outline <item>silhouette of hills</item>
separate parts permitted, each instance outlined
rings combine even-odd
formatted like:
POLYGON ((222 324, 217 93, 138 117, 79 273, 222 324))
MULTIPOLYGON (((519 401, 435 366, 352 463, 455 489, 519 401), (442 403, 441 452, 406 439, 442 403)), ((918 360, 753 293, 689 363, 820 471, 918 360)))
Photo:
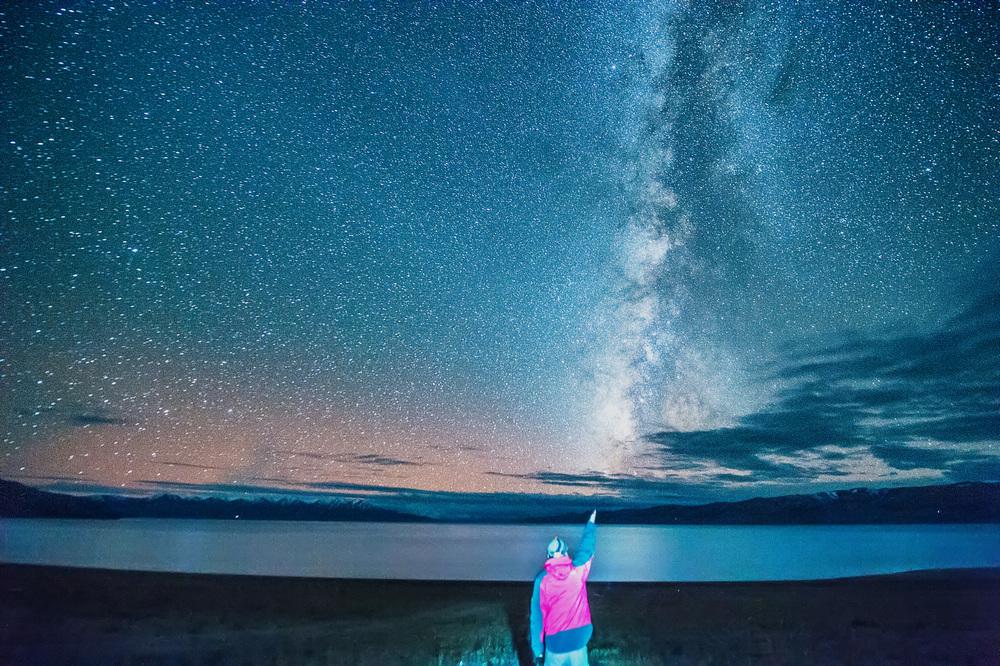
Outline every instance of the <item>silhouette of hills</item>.
MULTIPOLYGON (((1000 483, 966 482, 957 484, 887 489, 860 488, 828 492, 696 505, 666 505, 643 508, 601 509, 601 524, 703 524, 710 525, 992 523, 1000 522, 1000 483)), ((0 479, 0 517, 105 519, 130 518, 246 519, 253 520, 404 522, 433 521, 426 516, 377 507, 363 500, 336 498, 317 500, 257 498, 243 499, 182 497, 168 494, 145 498, 113 495, 81 496, 47 491, 0 479)), ((553 523, 572 523, 584 519, 576 513, 532 518, 517 517, 516 522, 553 523)), ((495 512, 488 522, 496 522, 495 512)))
POLYGON ((811 494, 752 499, 738 502, 723 502, 692 506, 667 505, 641 509, 627 509, 601 512, 601 522, 607 524, 705 524, 728 525, 831 524, 921 524, 990 523, 1000 522, 1000 483, 965 482, 956 484, 884 489, 859 488, 811 494))
POLYGON ((166 494, 147 498, 110 495, 80 496, 41 490, 13 482, 0 479, 0 517, 101 519, 138 518, 244 519, 251 520, 330 521, 410 522, 427 520, 419 516, 375 507, 360 500, 348 499, 327 499, 316 501, 262 498, 244 499, 184 497, 166 494))

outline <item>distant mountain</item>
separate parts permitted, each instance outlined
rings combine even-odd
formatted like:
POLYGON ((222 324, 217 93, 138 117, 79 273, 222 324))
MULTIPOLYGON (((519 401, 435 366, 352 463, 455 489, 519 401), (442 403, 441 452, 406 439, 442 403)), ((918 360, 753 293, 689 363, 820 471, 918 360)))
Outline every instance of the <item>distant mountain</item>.
POLYGON ((360 500, 334 499, 313 501, 263 498, 250 499, 194 498, 166 495, 143 498, 110 495, 92 496, 79 496, 40 490, 14 482, 0 479, 0 517, 109 519, 126 518, 165 518, 330 521, 402 522, 427 521, 423 517, 371 506, 360 500))
MULTIPOLYGON (((976 523, 1000 523, 1000 483, 968 482, 958 484, 889 489, 858 489, 696 505, 666 505, 640 509, 601 509, 599 520, 603 524, 636 524, 663 525, 678 524, 733 525, 976 523)), ((111 495, 81 496, 44 491, 14 482, 0 480, 0 517, 113 519, 118 518, 174 518, 318 521, 420 522, 435 520, 428 517, 376 507, 362 500, 333 498, 314 501, 260 498, 252 499, 196 498, 169 495, 141 498, 111 495)), ((586 517, 577 513, 533 519, 520 518, 515 521, 552 524, 578 522, 586 517)), ((476 522, 465 517, 461 522, 476 522)))
POLYGON ((727 525, 832 524, 1000 523, 1000 483, 966 482, 957 484, 885 489, 860 488, 812 494, 750 499, 745 501, 691 506, 667 505, 643 509, 606 510, 601 512, 600 519, 603 524, 704 524, 727 525))

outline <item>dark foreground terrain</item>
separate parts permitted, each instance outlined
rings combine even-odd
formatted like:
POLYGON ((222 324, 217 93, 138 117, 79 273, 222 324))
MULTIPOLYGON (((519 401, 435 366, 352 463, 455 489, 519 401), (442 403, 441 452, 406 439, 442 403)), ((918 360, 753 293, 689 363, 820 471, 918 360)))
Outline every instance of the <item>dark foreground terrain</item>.
MULTIPOLYGON (((530 663, 526 638, 530 584, 289 579, 120 572, 0 565, 0 664, 507 664, 530 663)), ((886 665, 946 664, 995 666, 1000 664, 1000 570, 935 572, 817 582, 685 584, 591 584, 591 597, 595 626, 591 664, 886 665)))

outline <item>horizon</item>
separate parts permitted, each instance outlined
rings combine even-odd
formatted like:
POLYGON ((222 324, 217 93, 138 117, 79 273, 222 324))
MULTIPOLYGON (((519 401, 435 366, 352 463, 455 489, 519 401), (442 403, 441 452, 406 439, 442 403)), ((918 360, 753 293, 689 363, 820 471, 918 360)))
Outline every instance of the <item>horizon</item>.
POLYGON ((0 477, 36 487, 105 487, 127 494, 186 487, 195 492, 350 493, 383 501, 445 502, 461 497, 697 504, 865 487, 874 489, 1000 480, 1000 273, 1000 139, 995 133, 998 84, 989 67, 1000 55, 995 11, 977 6, 911 5, 883 10, 849 3, 706 6, 670 2, 578 7, 500 2, 485 6, 244 6, 222 9, 104 3, 10 7, 1 16, 10 103, 0 111, 8 130, 0 187, 8 221, 0 234, 0 432, 0 477))
MULTIPOLYGON (((762 496, 733 500, 717 500, 695 503, 678 503, 667 501, 637 501, 610 496, 452 493, 448 492, 388 492, 359 487, 355 492, 327 493, 251 488, 211 488, 203 486, 173 487, 144 492, 97 486, 82 488, 77 485, 61 488, 57 485, 42 487, 1 479, 0 483, 13 483, 54 495, 105 500, 121 500, 142 502, 162 500, 188 502, 206 501, 280 505, 298 503, 342 509, 352 507, 360 511, 385 511, 407 518, 440 522, 515 524, 569 520, 576 514, 581 520, 595 508, 601 514, 614 516, 612 524, 622 525, 621 516, 635 514, 643 525, 651 516, 639 516, 651 510, 723 509, 719 516, 701 515, 699 521, 676 523, 677 515, 662 523, 662 516, 648 524, 702 524, 728 524, 733 517, 725 507, 735 508, 757 504, 758 509, 767 504, 774 511, 782 501, 808 499, 851 501, 859 496, 872 499, 897 491, 923 493, 925 497, 916 501, 921 507, 909 506, 909 520, 902 519, 897 505, 886 514, 887 507, 863 509, 862 524, 872 520, 876 523, 908 524, 926 509, 926 493, 976 485, 1000 489, 1000 481, 967 482, 888 488, 848 487, 805 494, 762 496), (717 523, 720 516, 727 519, 717 523)), ((967 496, 957 500, 966 512, 963 519, 949 509, 944 522, 992 522, 981 513, 985 506, 972 507, 967 496)), ((785 507, 781 515, 788 524, 812 524, 808 518, 785 507)), ((838 517, 850 524, 857 524, 859 516, 848 513, 838 517)), ((935 516, 940 517, 942 496, 934 493, 935 516)), ((257 517, 248 520, 282 520, 274 517, 257 517)), ((770 513, 765 524, 772 524, 776 514, 770 513)), ((344 520, 339 518, 322 518, 320 522, 344 520)), ((923 523, 930 514, 915 522, 923 523)), ((372 520, 384 522, 383 516, 372 520)))

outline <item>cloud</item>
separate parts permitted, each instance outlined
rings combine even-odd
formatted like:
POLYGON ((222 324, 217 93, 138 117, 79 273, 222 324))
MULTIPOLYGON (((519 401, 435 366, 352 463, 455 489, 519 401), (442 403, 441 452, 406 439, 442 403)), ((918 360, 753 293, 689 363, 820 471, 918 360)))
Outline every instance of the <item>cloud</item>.
POLYGON ((743 493, 766 494, 791 489, 841 487, 855 485, 875 486, 997 479, 1000 469, 1000 293, 980 299, 936 329, 926 333, 877 337, 855 336, 820 349, 789 349, 765 378, 783 388, 765 408, 735 419, 731 426, 687 431, 672 429, 645 434, 630 474, 617 473, 544 471, 516 476, 573 492, 603 492, 630 498, 678 499, 684 501, 743 493))
POLYGON ((734 427, 695 432, 658 432, 645 436, 646 441, 659 447, 659 458, 670 465, 708 464, 751 472, 755 481, 815 480, 839 475, 853 478, 866 468, 871 479, 943 475, 956 480, 994 479, 1000 458, 1000 297, 997 293, 976 303, 938 329, 927 334, 870 339, 855 338, 816 352, 790 353, 774 376, 785 387, 768 408, 741 418, 734 427))
POLYGON ((201 470, 224 470, 227 468, 206 464, 196 464, 183 462, 163 460, 159 460, 156 464, 172 467, 180 467, 201 470))
POLYGON ((712 484, 708 484, 693 491, 690 483, 673 480, 671 481, 626 474, 607 474, 594 471, 574 474, 548 471, 541 471, 527 474, 514 474, 491 472, 489 474, 538 482, 561 489, 569 489, 613 496, 624 500, 645 503, 687 502, 707 500, 712 484))
POLYGON ((847 427, 867 441, 897 443, 917 441, 922 438, 957 442, 996 439, 1000 430, 1000 367, 997 354, 1000 349, 1000 294, 995 294, 976 303, 938 330, 923 336, 904 336, 879 340, 857 340, 826 350, 820 357, 790 365, 782 374, 783 379, 792 381, 792 391, 782 400, 783 404, 809 401, 839 422, 848 420, 847 427))
POLYGON ((125 425, 129 422, 123 419, 114 417, 101 413, 96 413, 90 412, 77 414, 73 416, 72 421, 75 425, 85 426, 96 425, 125 425))
POLYGON ((275 449, 275 453, 283 454, 292 457, 303 457, 323 461, 330 459, 330 456, 316 453, 299 449, 295 450, 289 449, 275 449))
POLYGON ((376 465, 385 467, 406 466, 419 466, 423 464, 421 463, 383 456, 375 454, 366 454, 353 457, 353 461, 364 464, 376 465))
POLYGON ((80 427, 103 426, 117 426, 128 425, 134 422, 116 415, 103 408, 88 408, 82 405, 73 403, 59 405, 52 405, 34 408, 22 407, 15 410, 15 414, 19 417, 28 419, 37 424, 47 423, 80 427))

